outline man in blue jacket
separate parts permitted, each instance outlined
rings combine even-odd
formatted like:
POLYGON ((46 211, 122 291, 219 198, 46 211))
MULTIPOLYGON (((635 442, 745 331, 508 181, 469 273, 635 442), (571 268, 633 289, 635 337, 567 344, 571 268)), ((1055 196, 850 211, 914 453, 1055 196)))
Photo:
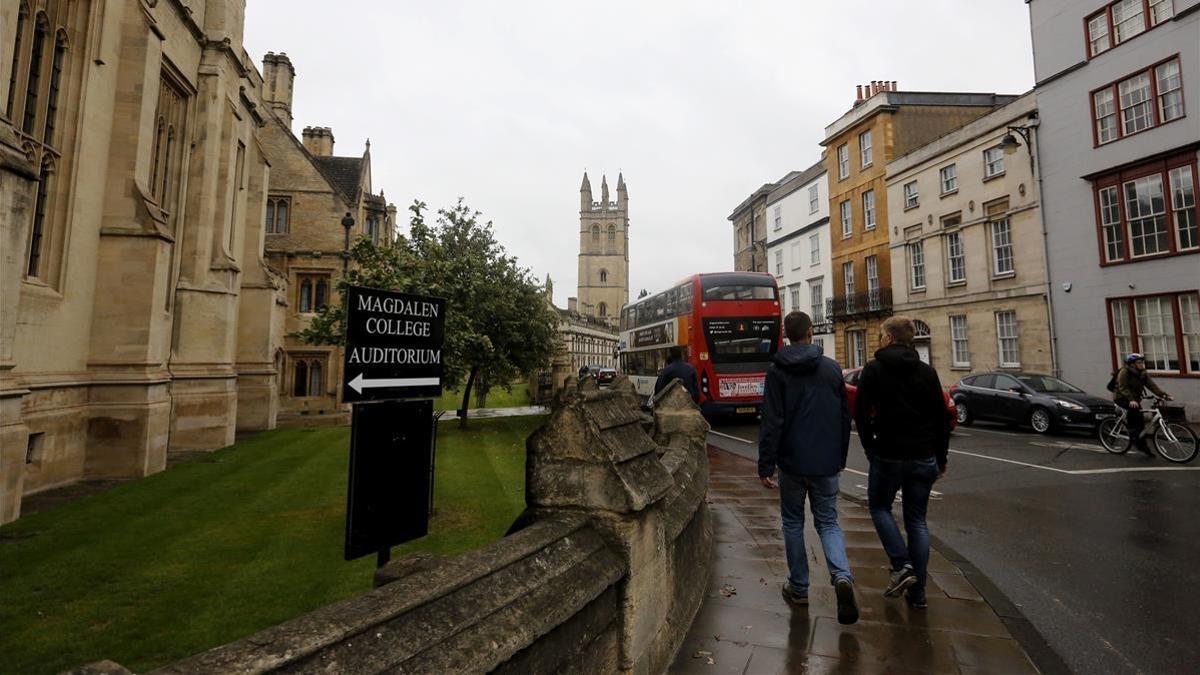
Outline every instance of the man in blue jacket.
POLYGON ((769 489, 779 486, 782 522, 789 576, 783 587, 783 596, 793 607, 807 604, 809 576, 804 540, 804 502, 807 495, 837 597, 839 623, 854 624, 858 618, 852 577, 836 510, 839 474, 845 468, 850 436, 850 414, 840 367, 833 359, 824 356, 821 347, 812 344, 812 322, 807 314, 794 310, 784 318, 784 328, 790 344, 779 350, 767 370, 760 432, 758 472, 762 484, 769 489), (779 483, 773 478, 778 467, 779 483))

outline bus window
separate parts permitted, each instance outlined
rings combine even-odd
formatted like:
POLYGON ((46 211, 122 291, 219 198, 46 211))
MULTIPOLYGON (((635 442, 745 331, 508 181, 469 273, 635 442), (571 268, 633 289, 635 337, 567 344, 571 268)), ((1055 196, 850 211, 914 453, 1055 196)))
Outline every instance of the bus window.
POLYGON ((776 292, 774 286, 735 284, 717 284, 704 289, 703 300, 749 300, 753 299, 764 300, 775 300, 776 292))

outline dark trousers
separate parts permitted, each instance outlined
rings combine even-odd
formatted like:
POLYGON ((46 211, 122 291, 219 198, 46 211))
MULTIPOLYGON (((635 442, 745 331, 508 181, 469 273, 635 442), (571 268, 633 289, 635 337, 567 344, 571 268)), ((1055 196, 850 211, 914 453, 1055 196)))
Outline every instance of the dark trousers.
POLYGON ((1129 401, 1119 400, 1116 404, 1126 411, 1126 424, 1129 434, 1130 442, 1143 450, 1147 449, 1146 439, 1141 436, 1145 426, 1145 419, 1141 408, 1134 409, 1129 407, 1129 401))
POLYGON ((918 581, 909 591, 910 597, 924 599, 930 545, 926 516, 932 486, 937 479, 939 470, 935 459, 892 461, 871 457, 868 484, 869 510, 877 533, 890 560, 892 571, 898 570, 905 565, 911 565, 918 581), (902 507, 907 543, 902 537, 892 513, 892 505, 899 490, 903 490, 902 507))

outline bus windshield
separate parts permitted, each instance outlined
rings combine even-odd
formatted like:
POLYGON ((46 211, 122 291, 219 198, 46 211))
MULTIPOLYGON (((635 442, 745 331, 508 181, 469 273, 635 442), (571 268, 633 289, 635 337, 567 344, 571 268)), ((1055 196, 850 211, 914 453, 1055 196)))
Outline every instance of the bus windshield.
POLYGON ((703 300, 777 300, 777 293, 774 281, 761 275, 741 274, 706 274, 701 280, 703 300))

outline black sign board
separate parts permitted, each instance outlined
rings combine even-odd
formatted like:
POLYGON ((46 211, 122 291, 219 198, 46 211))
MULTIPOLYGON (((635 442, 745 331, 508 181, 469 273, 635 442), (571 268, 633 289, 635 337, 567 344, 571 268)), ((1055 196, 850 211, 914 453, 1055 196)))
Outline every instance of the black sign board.
POLYGON ((443 370, 442 351, 444 336, 445 301, 439 298, 412 295, 364 287, 349 287, 347 299, 347 329, 343 376, 343 400, 347 402, 388 399, 436 397, 441 395, 443 370))
POLYGON ((392 546, 424 536, 428 533, 433 477, 432 473, 435 431, 431 400, 364 403, 353 406, 346 533, 344 557, 348 560, 386 551, 392 546))
POLYGON ((668 323, 660 324, 634 331, 632 338, 632 346, 636 348, 644 347, 663 344, 673 344, 675 341, 675 325, 673 321, 668 323))

